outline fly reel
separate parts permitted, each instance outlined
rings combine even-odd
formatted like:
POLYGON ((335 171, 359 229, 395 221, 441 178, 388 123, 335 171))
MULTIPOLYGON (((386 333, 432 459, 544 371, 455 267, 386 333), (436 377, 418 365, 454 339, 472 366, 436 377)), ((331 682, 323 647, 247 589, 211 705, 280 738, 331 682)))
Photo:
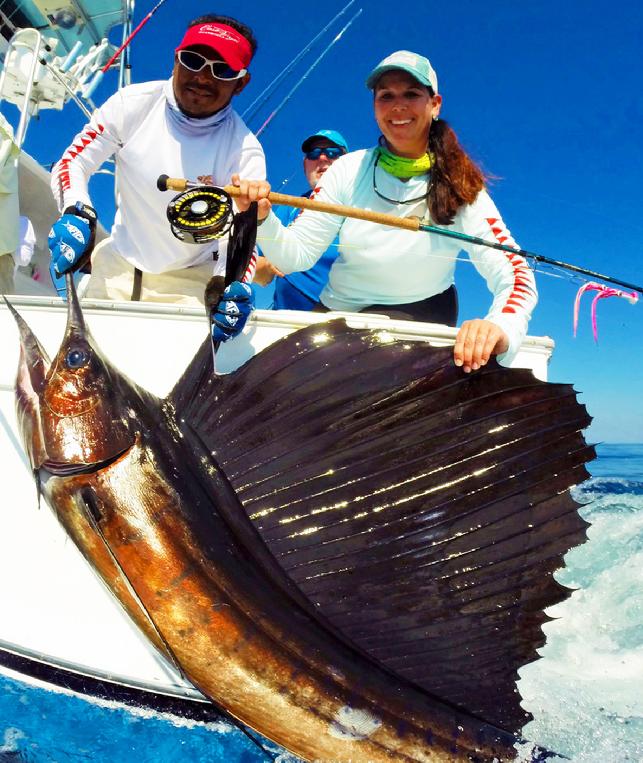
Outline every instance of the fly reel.
POLYGON ((177 239, 187 243, 201 244, 221 238, 230 230, 233 220, 231 195, 219 188, 208 186, 197 186, 179 194, 168 204, 167 215, 172 232, 177 239))

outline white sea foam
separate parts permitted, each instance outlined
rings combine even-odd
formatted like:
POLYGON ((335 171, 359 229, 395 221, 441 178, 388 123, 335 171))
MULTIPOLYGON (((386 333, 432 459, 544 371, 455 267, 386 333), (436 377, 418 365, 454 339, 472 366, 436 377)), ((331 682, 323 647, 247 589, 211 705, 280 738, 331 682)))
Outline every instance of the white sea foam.
POLYGON ((4 730, 3 740, 3 744, 0 748, 0 753, 4 753, 17 752, 19 748, 18 743, 20 740, 25 738, 25 734, 20 729, 13 727, 9 727, 4 730))
POLYGON ((534 720, 524 728, 524 736, 548 748, 567 755, 576 763, 620 763, 643 760, 643 497, 639 490, 640 483, 618 477, 590 481, 581 491, 583 500, 595 499, 581 511, 591 524, 587 543, 571 551, 566 557, 566 567, 557 574, 557 580, 570 587, 579 587, 568 600, 551 608, 548 613, 557 619, 543 627, 548 641, 541 651, 543 658, 523 668, 519 685, 524 707, 532 712, 534 720))

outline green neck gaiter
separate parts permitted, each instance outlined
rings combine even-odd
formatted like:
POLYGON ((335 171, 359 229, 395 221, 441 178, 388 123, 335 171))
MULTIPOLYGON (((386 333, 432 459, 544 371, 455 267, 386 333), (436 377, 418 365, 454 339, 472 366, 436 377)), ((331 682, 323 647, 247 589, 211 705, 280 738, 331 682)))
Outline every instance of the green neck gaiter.
POLYGON ((399 156, 390 152, 387 148, 380 144, 377 149, 379 153, 378 159, 378 163, 380 167, 393 176, 399 178, 408 178, 418 176, 429 172, 435 160, 434 154, 425 153, 421 158, 413 159, 399 156))

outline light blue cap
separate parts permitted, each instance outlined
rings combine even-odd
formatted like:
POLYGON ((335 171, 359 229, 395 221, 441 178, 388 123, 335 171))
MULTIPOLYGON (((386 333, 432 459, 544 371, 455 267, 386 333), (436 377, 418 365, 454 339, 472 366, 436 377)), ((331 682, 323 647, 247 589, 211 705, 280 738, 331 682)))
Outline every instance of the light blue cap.
POLYGON ((369 89, 373 90, 379 77, 386 72, 394 70, 399 70, 406 71, 423 85, 432 89, 434 94, 438 92, 438 86, 437 75, 430 62, 427 58, 415 53, 409 51, 401 50, 391 54, 381 61, 372 71, 366 81, 366 85, 369 89))
POLYGON ((328 140, 348 152, 348 145, 342 134, 335 130, 322 129, 311 135, 304 140, 301 147, 302 152, 306 152, 310 149, 310 145, 316 138, 324 138, 328 140))

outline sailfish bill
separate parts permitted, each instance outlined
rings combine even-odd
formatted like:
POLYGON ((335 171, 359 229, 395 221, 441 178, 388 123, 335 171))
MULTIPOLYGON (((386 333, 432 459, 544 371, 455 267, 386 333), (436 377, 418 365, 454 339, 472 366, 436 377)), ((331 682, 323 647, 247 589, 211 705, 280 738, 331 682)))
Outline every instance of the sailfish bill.
POLYGON ((485 761, 514 759, 520 728, 527 719, 515 687, 518 668, 538 655, 546 607, 568 595, 552 576, 568 549, 584 540, 586 526, 568 489, 588 476, 584 464, 595 456, 581 435, 590 420, 569 386, 541 383, 528 371, 503 369, 494 362, 470 376, 453 366, 450 349, 388 339, 376 331, 351 329, 341 320, 310 326, 276 343, 224 378, 209 374, 210 344, 207 339, 170 395, 163 401, 136 386, 108 362, 87 330, 71 279, 68 324, 57 356, 49 362, 24 324, 17 397, 22 437, 45 498, 72 539, 152 642, 209 698, 244 723, 305 759, 331 761, 485 761))

